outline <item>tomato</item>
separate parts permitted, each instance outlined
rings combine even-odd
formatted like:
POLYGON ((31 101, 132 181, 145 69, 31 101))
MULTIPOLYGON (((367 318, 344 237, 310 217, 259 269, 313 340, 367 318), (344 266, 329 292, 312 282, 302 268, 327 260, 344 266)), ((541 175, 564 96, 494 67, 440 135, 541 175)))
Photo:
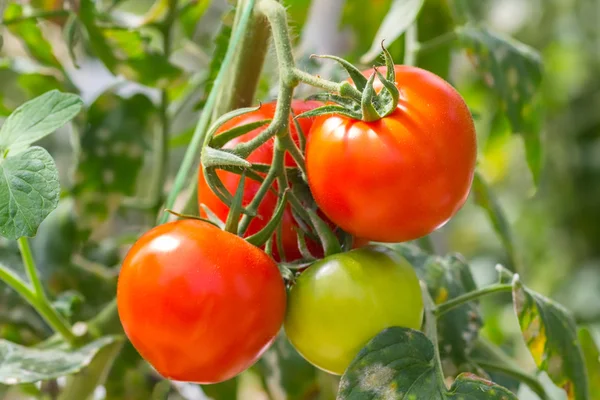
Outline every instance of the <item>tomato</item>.
POLYGON ((135 243, 124 260, 118 281, 117 300, 119 314, 125 333, 138 351, 160 374, 169 379, 209 384, 228 380, 251 366, 267 348, 281 328, 285 312, 286 294, 284 283, 276 264, 266 253, 237 236, 198 220, 182 220, 158 226, 146 233, 135 243))
MULTIPOLYGON (((419 68, 407 66, 396 66, 396 84, 400 91, 398 108, 388 116, 373 122, 364 122, 336 114, 322 116, 315 120, 307 141, 306 163, 309 186, 318 205, 328 218, 349 233, 375 241, 386 242, 408 241, 427 235, 444 224, 462 207, 470 191, 476 159, 476 134, 471 114, 460 94, 449 84, 437 75, 419 68)), ((382 89, 378 80, 376 89, 382 89)), ((365 71, 365 75, 370 75, 371 71, 365 71)))
POLYGON ((420 328, 423 315, 423 304, 419 281, 413 268, 404 258, 389 248, 371 245, 363 248, 330 256, 313 264, 298 277, 288 296, 288 308, 284 326, 289 340, 302 356, 317 367, 334 374, 342 374, 363 346, 382 330, 392 326, 398 326, 416 329, 420 328))
MULTIPOLYGON (((301 258, 297 243, 296 226, 290 206, 288 204, 282 219, 282 242, 286 260, 291 261, 301 258)), ((211 190, 206 182, 201 167, 198 174, 198 200, 200 204, 204 204, 222 220, 226 221, 229 209, 211 190)), ((257 217, 253 218, 245 236, 251 235, 261 230, 269 221, 276 207, 278 200, 277 194, 268 192, 258 208, 257 217)), ((272 119, 274 115, 276 102, 263 104, 259 110, 237 117, 229 121, 221 127, 217 134, 232 128, 261 120, 272 119)), ((270 140, 249 155, 248 161, 255 163, 270 164, 272 160, 274 140, 270 140)), ((218 175, 230 193, 234 194, 240 180, 240 175, 230 172, 219 170, 218 175)), ((243 201, 243 205, 250 203, 260 186, 260 182, 247 178, 245 182, 243 201)), ((320 106, 320 102, 293 100, 292 109, 296 115, 320 106)), ((229 142, 225 147, 230 148, 239 143, 248 141, 256 136, 265 129, 267 124, 229 142)), ((299 118, 298 121, 305 135, 309 133, 313 120, 312 118, 299 118)), ((307 244, 315 256, 322 256, 322 249, 313 241, 307 240, 307 244)), ((294 140, 298 143, 298 134, 294 124, 290 118, 290 132, 294 140)), ((296 166, 291 156, 286 153, 285 166, 296 166)), ((276 260, 282 259, 276 247, 275 241, 273 241, 273 255, 276 260)), ((201 214, 205 215, 201 207, 201 214)))

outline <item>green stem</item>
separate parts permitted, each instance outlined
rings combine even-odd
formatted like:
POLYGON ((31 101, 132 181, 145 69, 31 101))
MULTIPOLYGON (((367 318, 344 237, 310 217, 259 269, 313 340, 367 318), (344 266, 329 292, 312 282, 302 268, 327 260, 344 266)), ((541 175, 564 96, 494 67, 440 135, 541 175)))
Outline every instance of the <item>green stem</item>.
POLYGON ((421 282, 421 287, 424 304, 425 314, 425 334, 433 344, 435 362, 440 373, 439 376, 440 380, 439 384, 443 387, 446 388, 440 353, 439 350, 439 345, 437 333, 437 321, 435 313, 435 304, 429 293, 427 286, 421 282))
POLYGON ((15 24, 34 19, 42 18, 63 17, 61 16, 67 17, 71 11, 68 10, 50 10, 46 11, 41 11, 37 12, 27 15, 20 16, 15 18, 2 20, 2 24, 6 26, 8 25, 15 24))
MULTIPOLYGON (((42 317, 54 331, 59 333, 67 342, 73 346, 77 343, 78 339, 74 334, 68 324, 49 303, 45 296, 43 298, 39 297, 34 288, 30 287, 25 282, 6 266, 0 264, 0 279, 13 289, 33 307, 42 317)), ((28 275, 30 267, 26 264, 28 275)), ((34 275, 37 277, 37 271, 34 275)))
POLYGON ((407 30, 405 34, 405 48, 404 63, 405 65, 414 66, 416 63, 416 55, 419 47, 418 40, 418 31, 417 24, 415 21, 407 30))
POLYGON ((438 305, 433 311, 438 318, 447 312, 451 310, 464 304, 477 299, 484 296, 492 293, 503 292, 507 292, 512 291, 514 285, 510 284, 497 284, 467 293, 452 299, 444 303, 438 305))
POLYGON ((45 292, 40 279, 38 273, 29 244, 27 237, 20 237, 18 240, 18 244, 27 275, 33 287, 35 295, 41 300, 46 300, 45 292))
POLYGON ((421 43, 417 45, 416 50, 419 54, 423 54, 436 49, 439 47, 452 42, 458 38, 458 35, 456 31, 450 31, 432 39, 421 43))
MULTIPOLYGON (((217 96, 225 73, 225 69, 221 69, 216 78, 191 140, 175 179, 173 187, 166 200, 164 208, 168 209, 172 209, 179 193, 183 190, 186 185, 189 174, 195 162, 199 157, 198 155, 205 141, 207 132, 211 119, 213 109, 215 105, 217 96)), ((249 0, 242 12, 238 28, 234 33, 231 39, 222 64, 227 65, 231 62, 238 44, 245 33, 254 5, 254 0, 249 0)), ((157 220, 160 225, 168 221, 168 213, 162 212, 157 220)))
MULTIPOLYGON (((252 105, 256 101, 254 97, 267 52, 270 33, 269 25, 261 14, 254 13, 248 24, 246 33, 237 47, 234 58, 231 63, 227 65, 227 75, 221 88, 216 106, 213 111, 213 119, 218 117, 232 110, 252 105)), ((248 0, 238 0, 237 8, 242 9, 248 0)), ((234 31, 242 15, 237 14, 234 24, 234 31)))

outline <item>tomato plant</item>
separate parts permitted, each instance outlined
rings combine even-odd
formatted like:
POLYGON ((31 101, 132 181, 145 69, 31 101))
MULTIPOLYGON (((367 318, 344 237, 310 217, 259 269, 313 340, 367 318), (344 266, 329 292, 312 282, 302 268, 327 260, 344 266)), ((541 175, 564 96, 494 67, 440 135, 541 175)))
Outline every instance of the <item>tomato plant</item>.
MULTIPOLYGON (((376 241, 397 242, 412 240, 427 235, 447 222, 466 201, 472 182, 477 152, 475 130, 471 114, 460 94, 441 78, 423 69, 397 65, 395 69, 395 82, 401 94, 397 109, 382 119, 367 122, 336 114, 322 116, 314 123, 308 140, 306 160, 309 185, 318 205, 330 219, 350 233, 376 241)), ((374 70, 363 72, 368 76, 374 74, 374 70)), ((380 82, 376 89, 384 87, 380 82)))
MULTIPOLYGON (((285 257, 281 257, 274 241, 272 245, 273 256, 278 260, 283 259, 293 261, 302 258, 297 243, 297 224, 294 219, 291 207, 287 206, 282 216, 281 239, 285 257)), ((220 199, 216 195, 207 184, 202 167, 198 173, 198 200, 200 204, 201 213, 205 216, 202 205, 206 206, 222 220, 226 219, 230 208, 220 199)), ((261 105, 257 111, 247 113, 232 119, 219 128, 216 135, 234 128, 261 121, 268 121, 274 118, 276 103, 270 102, 261 105)), ((274 213, 277 203, 277 194, 269 190, 257 209, 258 217, 253 219, 250 223, 246 232, 247 236, 254 234, 263 229, 274 213)), ((270 164, 273 157, 273 149, 274 141, 270 140, 251 153, 247 159, 253 163, 270 164)), ((222 170, 218 174, 226 189, 233 195, 240 182, 240 175, 236 173, 222 170)), ((245 183, 242 205, 247 205, 254 197, 260 186, 260 182, 249 178, 245 183)), ((265 126, 257 128, 228 142, 226 146, 230 149, 237 144, 246 142, 254 138, 266 128, 266 123, 265 126)), ((296 100, 292 104, 292 112, 297 115, 318 107, 320 103, 312 101, 305 102, 296 100)), ((304 135, 308 135, 313 121, 310 117, 298 119, 298 124, 304 135)), ((291 121, 290 115, 290 134, 294 141, 299 145, 299 136, 295 125, 291 121)), ((308 245, 310 250, 316 255, 322 255, 322 251, 315 241, 309 240, 308 245)), ((292 168, 296 164, 290 154, 286 154, 284 165, 292 168)))
POLYGON ((285 321, 285 331, 292 344, 306 359, 318 367, 335 374, 341 375, 362 348, 378 333, 386 328, 397 326, 416 329, 420 328, 423 315, 423 301, 417 276, 411 265, 399 255, 382 246, 370 246, 344 253, 335 254, 315 263, 300 275, 290 290, 289 305, 285 321))
POLYGON ((33 0, 25 2, 0 2, 0 376, 1 399, 219 400, 264 398, 298 400, 404 399, 551 400, 561 391, 571 400, 596 400, 600 370, 598 358, 597 233, 594 157, 597 134, 597 51, 580 51, 593 43, 597 20, 572 17, 592 15, 586 0, 537 7, 539 1, 350 0, 114 1, 33 0), (507 36, 507 32, 531 43, 533 48, 507 36), (543 295, 525 285, 530 281, 543 295))
POLYGON ((117 291, 117 301, 120 319, 126 334, 138 351, 165 377, 176 380, 204 383, 217 383, 231 378, 251 366, 273 340, 283 322, 286 300, 284 284, 276 264, 263 252, 238 237, 203 221, 188 220, 168 223, 154 228, 141 237, 130 250, 122 265, 117 291))

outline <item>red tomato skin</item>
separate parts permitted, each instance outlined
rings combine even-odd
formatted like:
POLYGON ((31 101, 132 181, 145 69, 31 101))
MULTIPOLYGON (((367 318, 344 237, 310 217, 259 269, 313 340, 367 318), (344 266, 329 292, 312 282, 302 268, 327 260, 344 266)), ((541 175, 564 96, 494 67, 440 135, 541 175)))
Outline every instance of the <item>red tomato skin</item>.
POLYGON ((254 364, 272 342, 282 325, 286 304, 285 286, 276 264, 266 253, 233 234, 223 231, 206 222, 195 220, 181 220, 158 226, 143 235, 133 246, 124 260, 118 281, 117 298, 118 311, 125 333, 138 351, 162 376, 174 380, 210 384, 230 379, 254 364))
MULTIPOLYGON (((293 261, 301 258, 301 254, 298 248, 295 228, 297 224, 294 220, 290 206, 287 205, 282 220, 282 240, 286 261, 293 261)), ((205 205, 222 220, 226 221, 229 209, 212 191, 206 182, 202 169, 199 167, 198 180, 198 202, 205 205)), ((269 221, 277 205, 278 199, 275 193, 268 192, 259 206, 257 216, 252 220, 246 233, 249 236, 261 230, 269 221)), ((235 118, 229 121, 220 128, 216 135, 236 126, 273 118, 275 112, 276 102, 264 103, 259 110, 235 118)), ((255 163, 270 164, 272 160, 274 140, 270 140, 249 155, 248 161, 255 163)), ((226 171, 220 170, 217 173, 227 189, 233 195, 239 183, 240 175, 226 171)), ((260 183, 247 177, 245 183, 243 205, 249 204, 260 187, 260 183)), ((297 115, 323 105, 321 102, 293 100, 292 105, 293 112, 297 115)), ((249 141, 265 129, 267 124, 229 142, 224 148, 231 148, 237 144, 249 141)), ((298 118, 298 122, 304 134, 308 135, 314 118, 298 118)), ((318 244, 308 239, 307 244, 312 253, 316 256, 322 256, 322 250, 318 244)), ((294 141, 299 142, 298 134, 294 123, 290 117, 290 132, 294 141)), ((296 165, 290 154, 286 152, 285 165, 291 167, 296 165)), ((283 260, 273 240, 273 257, 278 261, 283 260)), ((206 217, 204 212, 200 206, 200 214, 206 217)))
MULTIPOLYGON (((364 122, 338 115, 321 116, 314 122, 307 142, 306 163, 309 186, 318 205, 328 218, 351 234, 375 241, 388 242, 399 242, 411 240, 427 235, 447 222, 462 206, 468 197, 473 177, 476 159, 476 134, 471 114, 460 94, 448 83, 433 73, 412 66, 396 66, 396 83, 400 90, 400 99, 397 110, 383 119, 373 122, 364 122)), ((383 86, 376 80, 376 90, 383 86)), ((370 70, 363 73, 367 76, 371 74, 370 70)), ((385 74, 385 67, 379 70, 385 74)))

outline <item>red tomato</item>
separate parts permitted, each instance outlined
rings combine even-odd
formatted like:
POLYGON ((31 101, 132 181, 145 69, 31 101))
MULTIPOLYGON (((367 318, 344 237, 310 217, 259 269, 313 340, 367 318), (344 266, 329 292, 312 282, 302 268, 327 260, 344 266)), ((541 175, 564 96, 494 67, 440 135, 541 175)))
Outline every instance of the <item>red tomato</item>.
POLYGON ((276 336, 283 322, 286 304, 285 286, 276 264, 266 253, 233 234, 221 230, 206 222, 195 220, 181 220, 158 226, 143 235, 132 247, 123 263, 118 282, 117 299, 119 315, 125 332, 135 348, 163 376, 170 379, 208 384, 228 380, 248 368, 259 358, 276 336))
MULTIPOLYGON (((297 224, 294 220, 289 204, 284 213, 282 221, 282 240, 286 261, 292 261, 302 257, 298 249, 296 232, 294 228, 297 224)), ((198 174, 198 200, 200 204, 204 204, 222 220, 226 221, 229 209, 211 190, 206 182, 201 167, 198 174)), ((278 199, 275 193, 268 192, 259 206, 257 216, 251 222, 245 236, 251 235, 261 230, 269 221, 276 207, 278 199)), ((274 115, 276 102, 263 104, 259 110, 235 118, 229 121, 221 127, 217 134, 237 126, 267 119, 272 119, 274 115)), ((248 161, 255 163, 270 164, 272 160, 274 140, 270 140, 249 155, 248 161)), ((227 189, 233 196, 239 183, 240 175, 221 170, 217 173, 227 189)), ((252 199, 260 186, 260 182, 247 178, 245 182, 243 205, 247 205, 252 199)), ((315 108, 322 104, 318 102, 294 100, 292 104, 293 111, 297 115, 315 108)), ((229 142, 225 147, 230 148, 239 143, 246 142, 255 137, 267 127, 267 124, 229 142)), ((301 118, 297 120, 306 136, 309 132, 314 118, 301 118)), ((318 244, 307 239, 307 244, 312 253, 318 256, 322 255, 322 250, 318 244)), ((293 139, 298 143, 298 135, 294 123, 290 117, 290 131, 293 139)), ((286 153, 285 166, 296 166, 291 156, 286 153)), ((282 259, 273 240, 273 255, 276 260, 282 259)), ((201 214, 204 214, 201 207, 201 214)))
MULTIPOLYGON (((336 114, 321 116, 314 122, 307 142, 306 159, 309 186, 318 205, 329 219, 353 235, 380 242, 396 242, 412 240, 428 234, 448 221, 463 205, 470 191, 476 159, 476 134, 471 114, 460 94, 442 78, 423 69, 407 66, 396 66, 396 84, 400 91, 400 99, 397 109, 387 117, 373 122, 360 121, 336 114)), ((363 74, 371 75, 371 69, 363 74)), ((378 82, 378 90, 383 86, 378 82)))

